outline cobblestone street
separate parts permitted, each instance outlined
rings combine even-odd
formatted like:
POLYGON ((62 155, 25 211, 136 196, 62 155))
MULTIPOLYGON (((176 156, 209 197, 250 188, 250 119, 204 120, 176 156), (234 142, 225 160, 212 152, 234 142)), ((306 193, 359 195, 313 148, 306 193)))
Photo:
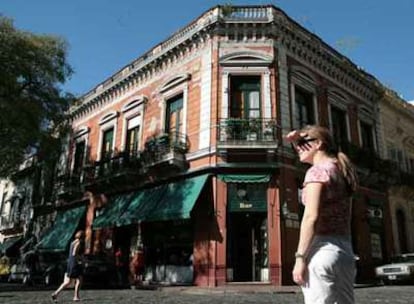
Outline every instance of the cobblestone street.
MULTIPOLYGON (((251 290, 247 291, 209 289, 191 288, 165 288, 161 290, 82 290, 81 295, 82 299, 82 303, 92 304, 97 303, 101 304, 108 303, 135 303, 158 304, 210 304, 214 303, 227 304, 250 304, 303 303, 302 296, 300 292, 289 291, 281 292, 268 291, 261 289, 257 291, 251 290)), ((390 303, 394 304, 405 303, 414 303, 414 288, 411 286, 382 286, 378 287, 356 288, 356 303, 360 304, 377 303, 375 304, 390 303)), ((33 291, 17 291, 0 291, 0 303, 10 304, 21 303, 52 303, 50 299, 51 290, 33 291)), ((62 293, 59 299, 59 303, 72 303, 73 290, 67 290, 62 293)))

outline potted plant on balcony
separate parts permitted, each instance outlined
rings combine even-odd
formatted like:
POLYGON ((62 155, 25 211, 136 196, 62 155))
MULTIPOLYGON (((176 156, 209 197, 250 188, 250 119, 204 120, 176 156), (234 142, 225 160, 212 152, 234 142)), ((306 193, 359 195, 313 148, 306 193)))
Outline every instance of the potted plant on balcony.
POLYGON ((248 120, 246 126, 247 127, 246 138, 249 141, 255 141, 259 139, 261 130, 261 120, 257 118, 253 118, 253 119, 248 120))
POLYGON ((225 128, 226 140, 233 140, 237 139, 240 135, 241 120, 238 118, 230 118, 225 121, 225 128))
POLYGON ((265 123, 264 132, 263 130, 264 140, 267 141, 275 141, 276 139, 276 132, 277 124, 275 120, 273 119, 269 120, 265 123))
POLYGON ((174 151, 182 153, 186 153, 188 150, 188 143, 187 139, 185 135, 178 132, 174 132, 170 134, 170 144, 174 151))

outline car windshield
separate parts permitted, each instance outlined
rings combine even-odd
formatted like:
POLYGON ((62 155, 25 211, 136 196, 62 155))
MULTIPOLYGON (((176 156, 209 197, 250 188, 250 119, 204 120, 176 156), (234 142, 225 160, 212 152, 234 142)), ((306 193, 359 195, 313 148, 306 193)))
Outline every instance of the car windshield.
POLYGON ((392 258, 392 262, 395 263, 411 262, 414 263, 414 255, 399 255, 401 256, 396 256, 392 258))

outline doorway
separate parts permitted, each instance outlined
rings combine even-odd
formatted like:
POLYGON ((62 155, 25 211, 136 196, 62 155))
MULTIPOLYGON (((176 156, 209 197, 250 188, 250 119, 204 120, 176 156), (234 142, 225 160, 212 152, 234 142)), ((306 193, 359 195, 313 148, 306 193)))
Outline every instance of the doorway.
POLYGON ((232 270, 232 275, 226 280, 237 282, 253 282, 268 281, 268 263, 267 228, 267 212, 229 212, 228 219, 227 267, 232 270))

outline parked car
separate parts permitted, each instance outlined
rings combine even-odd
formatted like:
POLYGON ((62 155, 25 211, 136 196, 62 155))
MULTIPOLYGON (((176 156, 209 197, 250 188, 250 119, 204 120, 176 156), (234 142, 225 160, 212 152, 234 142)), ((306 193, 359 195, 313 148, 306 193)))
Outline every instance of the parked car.
POLYGON ((30 272, 25 262, 21 260, 19 260, 14 264, 12 265, 10 269, 10 273, 8 277, 8 282, 13 283, 11 282, 18 283, 22 283, 26 285, 43 285, 44 283, 44 273, 43 269, 39 269, 34 272, 30 272))
POLYGON ((34 252, 28 251, 21 256, 10 268, 10 273, 8 277, 8 282, 22 283, 26 285, 47 285, 47 286, 60 284, 63 280, 66 269, 66 261, 61 255, 54 253, 39 254, 34 252), (32 260, 30 256, 33 254, 38 254, 38 257, 32 260), (32 264, 32 267, 28 266, 32 264))
POLYGON ((414 253, 407 253, 405 254, 398 255, 392 258, 390 264, 383 265, 375 268, 376 276, 379 279, 385 284, 396 282, 409 282, 414 283, 414 253))
POLYGON ((87 286, 96 287, 105 287, 114 286, 117 278, 116 273, 114 262, 107 257, 102 255, 84 255, 84 266, 83 281, 83 285, 87 286))

